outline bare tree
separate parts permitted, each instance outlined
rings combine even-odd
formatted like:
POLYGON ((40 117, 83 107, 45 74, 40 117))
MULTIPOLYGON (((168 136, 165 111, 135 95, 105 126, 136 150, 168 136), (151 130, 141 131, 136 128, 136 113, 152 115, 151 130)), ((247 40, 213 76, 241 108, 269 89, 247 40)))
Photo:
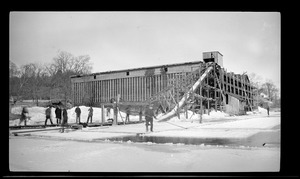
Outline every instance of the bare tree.
POLYGON ((262 77, 254 73, 250 73, 248 76, 250 81, 250 84, 256 87, 257 88, 261 88, 263 78, 262 80, 262 77))
POLYGON ((92 66, 89 55, 83 55, 76 57, 70 53, 63 51, 59 51, 56 57, 53 58, 53 62, 48 64, 31 63, 23 65, 19 68, 10 60, 9 68, 10 72, 9 76, 10 81, 9 88, 10 88, 9 92, 10 96, 16 96, 19 100, 21 96, 27 99, 32 98, 30 99, 36 100, 37 104, 40 98, 54 98, 65 99, 66 102, 71 96, 71 91, 72 93, 70 76, 73 75, 86 74, 91 73, 92 66))
POLYGON ((269 100, 273 101, 274 100, 276 95, 277 95, 278 91, 278 89, 273 82, 273 81, 268 79, 263 85, 264 90, 267 94, 269 98, 269 100))
POLYGON ((54 58, 53 59, 54 62, 51 67, 53 72, 53 69, 56 73, 59 70, 63 73, 70 71, 74 72, 76 74, 86 74, 91 72, 92 68, 92 64, 90 63, 90 59, 89 55, 83 55, 76 57, 70 53, 65 51, 59 51, 58 55, 54 58))
POLYGON ((18 77, 20 73, 18 68, 17 65, 10 60, 9 63, 9 76, 10 78, 14 77, 18 77))
POLYGON ((26 78, 26 83, 24 86, 23 94, 28 98, 29 97, 36 101, 38 106, 38 100, 44 96, 43 87, 45 83, 47 74, 44 66, 38 63, 32 63, 22 66, 23 75, 22 76, 25 80, 26 78))
POLYGON ((76 57, 73 61, 74 67, 72 68, 75 73, 78 74, 87 74, 91 72, 92 68, 91 64, 89 63, 90 57, 87 55, 83 55, 76 57))
POLYGON ((70 99, 72 93, 70 76, 74 75, 85 74, 91 73, 92 67, 91 63, 89 62, 91 58, 87 55, 83 55, 76 57, 70 53, 64 51, 60 51, 57 56, 53 59, 54 63, 47 70, 54 74, 52 80, 53 89, 54 88, 58 88, 61 94, 62 92, 63 96, 65 103, 69 97, 70 99))

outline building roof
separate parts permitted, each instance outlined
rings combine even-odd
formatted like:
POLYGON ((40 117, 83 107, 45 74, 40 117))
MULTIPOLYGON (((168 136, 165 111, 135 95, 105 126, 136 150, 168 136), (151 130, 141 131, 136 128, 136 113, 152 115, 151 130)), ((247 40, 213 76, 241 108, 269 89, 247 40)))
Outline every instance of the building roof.
POLYGON ((157 68, 163 68, 167 67, 178 66, 194 64, 203 63, 203 61, 191 61, 193 62, 178 63, 162 65, 153 66, 145 67, 135 68, 129 69, 117 70, 101 72, 93 73, 85 75, 74 75, 70 76, 70 78, 74 78, 86 76, 90 76, 103 74, 107 74, 119 72, 125 72, 130 71, 143 70, 157 68))

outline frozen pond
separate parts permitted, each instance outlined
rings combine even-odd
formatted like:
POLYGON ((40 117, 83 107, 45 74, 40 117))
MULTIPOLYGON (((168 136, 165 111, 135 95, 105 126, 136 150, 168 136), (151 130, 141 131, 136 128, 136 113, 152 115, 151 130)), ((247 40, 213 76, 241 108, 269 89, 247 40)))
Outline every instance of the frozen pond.
POLYGON ((280 167, 280 148, 274 147, 233 147, 215 146, 193 145, 173 144, 169 143, 165 144, 122 142, 84 142, 65 140, 44 139, 18 136, 19 137, 10 137, 9 142, 9 169, 12 171, 26 171, 67 172, 69 171, 74 172, 263 172, 268 172, 279 171, 280 167))
MULTIPOLYGON (((208 138, 186 137, 171 137, 157 136, 135 135, 108 138, 109 142, 110 141, 135 142, 140 143, 150 142, 159 144, 170 143, 174 144, 197 145, 214 145, 239 146, 260 147, 260 146, 273 147, 279 147, 280 145, 280 130, 278 129, 274 129, 276 130, 272 130, 262 131, 257 133, 247 138, 243 139, 238 139, 232 138, 234 139, 222 138, 208 138)), ((106 142, 108 140, 106 139, 105 139, 106 142)))

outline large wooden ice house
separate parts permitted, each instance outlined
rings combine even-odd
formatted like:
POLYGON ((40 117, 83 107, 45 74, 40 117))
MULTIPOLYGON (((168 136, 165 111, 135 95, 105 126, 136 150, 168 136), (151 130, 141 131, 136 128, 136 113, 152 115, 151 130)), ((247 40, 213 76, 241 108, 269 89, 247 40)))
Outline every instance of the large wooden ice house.
POLYGON ((231 98, 237 99, 240 103, 244 103, 244 106, 253 107, 254 101, 253 86, 251 86, 247 75, 243 74, 243 75, 226 72, 223 66, 223 55, 219 52, 216 51, 212 52, 203 52, 203 60, 183 63, 179 63, 155 66, 129 69, 103 72, 84 75, 71 76, 73 105, 88 105, 99 106, 102 104, 110 103, 112 99, 117 99, 119 95, 121 102, 136 105, 144 104, 144 103, 154 96, 160 94, 168 89, 171 89, 170 94, 171 96, 173 92, 174 103, 180 99, 185 91, 184 87, 188 87, 192 86, 188 82, 194 83, 196 79, 200 77, 202 72, 208 67, 208 64, 215 64, 213 69, 200 85, 200 87, 194 92, 203 96, 203 105, 207 108, 230 105, 231 98), (175 95, 175 93, 179 94, 180 88, 174 88, 175 84, 184 86, 181 89, 181 95, 175 95), (173 85, 173 89, 169 87, 173 85), (184 80, 186 84, 182 83, 184 80), (189 79, 184 79, 188 77, 189 79))

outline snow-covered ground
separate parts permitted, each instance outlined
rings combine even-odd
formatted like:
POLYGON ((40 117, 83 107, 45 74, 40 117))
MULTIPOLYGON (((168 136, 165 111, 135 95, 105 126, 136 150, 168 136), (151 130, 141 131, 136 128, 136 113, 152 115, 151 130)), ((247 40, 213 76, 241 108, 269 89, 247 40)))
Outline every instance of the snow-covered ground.
MULTIPOLYGON (((247 115, 237 116, 230 116, 223 112, 217 111, 213 111, 208 114, 203 115, 202 123, 200 123, 199 116, 198 114, 194 114, 190 111, 188 111, 188 118, 185 118, 185 114, 181 114, 179 120, 178 117, 174 117, 170 120, 166 122, 156 122, 154 119, 154 133, 148 133, 147 136, 182 137, 213 138, 227 138, 231 139, 240 138, 246 138, 262 130, 269 129, 280 125, 280 112, 270 112, 270 116, 268 117, 265 109, 259 107, 257 111, 247 113, 247 115)), ((113 133, 119 133, 121 137, 121 132, 125 135, 128 134, 145 133, 145 123, 139 123, 141 124, 121 125, 103 128, 103 127, 98 128, 92 127, 83 128, 83 130, 70 133, 61 134, 56 131, 52 131, 33 133, 32 135, 46 136, 59 137, 63 137, 71 139, 78 139, 87 137, 87 141, 93 138, 108 138, 104 133, 106 132, 110 133, 114 138, 113 133)), ((29 112, 32 116, 31 124, 44 124, 44 113, 45 108, 38 107, 29 108, 29 112)), ((93 122, 100 123, 101 119, 101 108, 94 108, 93 122)), ((75 123, 75 108, 73 108, 68 110, 68 123, 75 123)), ((88 107, 84 106, 80 106, 82 112, 81 117, 82 123, 88 114, 88 107)), ((130 121, 139 121, 139 116, 130 116, 130 121)), ((19 119, 14 121, 10 121, 10 125, 18 125, 19 119)), ((124 113, 120 111, 119 120, 125 117, 124 113)), ((111 116, 105 118, 107 119, 112 117, 113 110, 111 110, 111 116)), ((17 109, 12 109, 13 112, 17 113, 17 109)), ((52 121, 56 124, 56 119, 52 121)))
POLYGON ((219 146, 187 145, 161 144, 121 143, 99 142, 81 142, 65 140, 33 139, 18 137, 20 138, 13 138, 9 140, 9 169, 12 171, 48 171, 55 172, 59 171, 84 172, 176 172, 202 172, 275 172, 280 170, 280 150, 277 148, 254 148, 244 147, 235 148, 219 146))
MULTIPOLYGON (((46 108, 34 106, 34 107, 28 107, 29 115, 32 119, 27 122, 28 125, 44 124, 45 118, 45 112, 46 108)), ((231 116, 223 112, 219 111, 211 111, 209 115, 204 113, 202 116, 202 121, 205 122, 211 121, 218 120, 222 119, 223 120, 236 118, 237 116, 231 116)), ((180 119, 177 117, 173 117, 169 122, 188 122, 199 121, 199 114, 195 114, 194 115, 192 111, 188 111, 188 118, 185 118, 185 114, 183 113, 180 114, 180 119)), ((102 108, 94 107, 93 116, 93 123, 101 123, 101 118, 102 114, 101 109, 102 108)), ((76 123, 76 118, 75 107, 67 110, 68 114, 68 123, 76 123)), ((85 106, 79 106, 81 110, 81 122, 86 122, 87 120, 89 107, 85 106)), ((247 112, 248 115, 252 115, 265 114, 267 113, 265 109, 259 107, 257 111, 253 112, 247 112)), ((14 114, 21 114, 22 108, 21 106, 17 107, 13 107, 10 111, 14 114)), ((107 117, 107 110, 105 107, 105 122, 107 122, 107 119, 112 118, 114 113, 112 109, 109 115, 107 117)), ((125 121, 126 114, 120 111, 118 115, 119 121, 125 121)), ((51 118, 53 123, 56 123, 55 112, 55 108, 52 108, 51 113, 51 118)), ((17 120, 9 121, 9 126, 15 126, 19 124, 19 119, 15 119, 17 120)), ((130 118, 131 121, 139 121, 139 115, 131 115, 130 118)), ((47 124, 50 124, 49 120, 47 124)), ((239 118, 242 116, 238 116, 239 118)), ((23 123, 20 125, 24 125, 23 123)))
MULTIPOLYGON (((153 142, 149 142, 135 143, 130 141, 126 142, 98 141, 101 139, 116 137, 125 137, 129 135, 134 135, 145 132, 145 123, 98 127, 87 127, 80 130, 64 133, 60 133, 54 130, 50 131, 38 132, 31 133, 31 137, 14 136, 10 136, 9 145, 9 157, 10 169, 14 171, 86 171, 100 172, 103 171, 124 172, 144 172, 153 171, 158 172, 162 171, 179 172, 191 171, 196 172, 228 172, 244 171, 248 172, 257 171, 279 171, 280 161, 280 145, 276 147, 268 147, 260 145, 271 140, 263 135, 256 135, 262 132, 269 131, 274 132, 275 136, 279 135, 280 131, 280 112, 271 112, 269 117, 265 109, 259 108, 257 111, 248 113, 242 116, 231 116, 219 111, 212 111, 209 115, 205 114, 201 124, 199 121, 199 115, 193 114, 190 110, 187 118, 185 118, 185 114, 181 114, 180 119, 174 117, 170 120, 166 122, 158 122, 154 121, 154 132, 144 134, 144 136, 155 137, 181 137, 204 138, 257 140, 259 145, 254 147, 244 146, 210 145, 203 144, 195 145, 173 144, 172 143, 160 144, 153 142)), ((44 123, 44 114, 45 108, 33 107, 28 109, 32 117, 32 124, 44 123)), ((101 122, 101 108, 94 108, 94 117, 93 122, 101 122)), ((80 106, 82 113, 82 122, 85 122, 88 112, 88 107, 80 106)), ((69 122, 75 122, 75 115, 74 108, 68 110, 69 122)), ((138 121, 140 116, 130 116, 130 121, 138 121)), ((22 110, 16 108, 11 111, 17 113, 22 110)), ((121 113, 122 117, 125 118, 125 114, 121 113)))

